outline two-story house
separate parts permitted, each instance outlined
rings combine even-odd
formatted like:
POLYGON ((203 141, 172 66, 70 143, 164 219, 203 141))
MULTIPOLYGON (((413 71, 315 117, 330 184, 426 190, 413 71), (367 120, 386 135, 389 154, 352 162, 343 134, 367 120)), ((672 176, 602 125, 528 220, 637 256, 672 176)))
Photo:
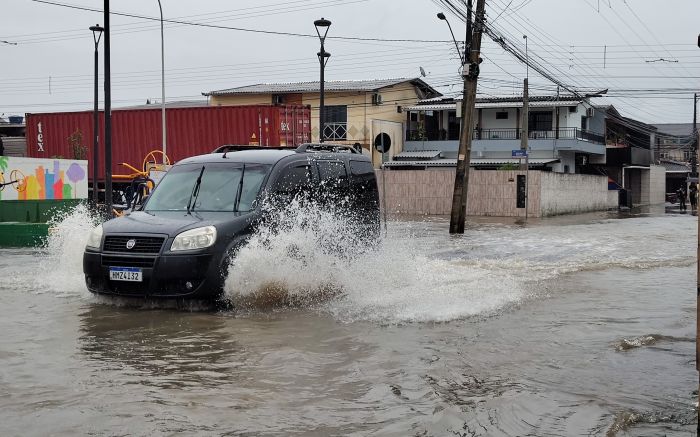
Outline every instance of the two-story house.
MULTIPOLYGON (((403 107, 414 104, 419 100, 439 97, 442 95, 420 78, 406 79, 395 79, 343 81, 324 81, 324 113, 323 134, 326 141, 361 146, 366 153, 371 154, 376 167, 382 163, 382 151, 393 154, 403 149, 404 119, 403 107)), ((318 81, 310 82, 265 84, 259 84, 206 92, 210 105, 308 105, 311 109, 311 141, 318 142, 320 134, 319 121, 320 89, 318 81)))
MULTIPOLYGON (((528 132, 529 166, 533 168, 563 173, 577 173, 590 164, 605 164, 605 114, 595 109, 589 99, 566 95, 562 96, 534 96, 529 99, 528 132)), ((395 161, 385 163, 385 167, 436 166, 455 165, 458 150, 461 116, 461 101, 452 99, 432 99, 405 108, 407 129, 404 152, 395 157, 395 161), (412 159, 416 157, 426 157, 431 154, 432 160, 412 159)), ((515 97, 478 98, 476 102, 476 115, 470 160, 471 166, 484 169, 494 169, 507 165, 519 164, 519 158, 512 158, 512 151, 520 148, 522 129, 521 122, 522 98, 515 97)))

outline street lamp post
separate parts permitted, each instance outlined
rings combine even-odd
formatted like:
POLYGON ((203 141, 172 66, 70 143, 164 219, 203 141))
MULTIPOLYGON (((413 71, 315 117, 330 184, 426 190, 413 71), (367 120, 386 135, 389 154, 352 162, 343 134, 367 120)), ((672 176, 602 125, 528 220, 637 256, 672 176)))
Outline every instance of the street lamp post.
POLYGON ((97 207, 98 202, 99 184, 99 166, 98 162, 99 152, 98 146, 99 142, 98 98, 98 45, 104 30, 98 23, 94 26, 89 27, 93 34, 94 44, 94 101, 93 124, 93 180, 92 197, 93 207, 97 207))
MULTIPOLYGON (((451 26, 444 13, 441 12, 437 14, 437 18, 446 22, 451 33, 453 40, 454 43, 462 66, 464 65, 465 61, 460 50, 452 29, 451 26)), ((470 24, 469 21, 468 24, 470 24)))
POLYGON ((166 163, 166 115, 165 90, 164 67, 164 38, 163 15, 162 9, 161 0, 158 0, 158 2, 160 13, 161 44, 161 88, 162 94, 161 98, 162 132, 162 143, 163 161, 163 165, 167 164, 166 163))
POLYGON ((331 54, 325 51, 324 44, 331 22, 322 17, 322 18, 313 22, 320 40, 320 50, 317 54, 320 65, 320 94, 319 117, 319 142, 323 144, 325 135, 325 111, 324 98, 325 84, 324 73, 325 67, 331 54), (321 29, 323 29, 323 35, 321 35, 321 29))

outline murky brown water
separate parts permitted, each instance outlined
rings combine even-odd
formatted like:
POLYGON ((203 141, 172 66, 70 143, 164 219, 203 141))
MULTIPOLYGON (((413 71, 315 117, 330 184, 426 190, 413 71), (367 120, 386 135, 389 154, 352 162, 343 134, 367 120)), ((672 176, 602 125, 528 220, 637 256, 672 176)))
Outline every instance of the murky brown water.
POLYGON ((79 229, 66 224, 64 237, 46 252, 0 249, 0 435, 285 435, 428 436, 693 435, 696 427, 693 391, 698 388, 695 367, 695 255, 697 218, 677 215, 642 216, 620 219, 602 214, 538 221, 525 227, 484 221, 472 224, 464 237, 448 237, 445 221, 390 223, 386 246, 349 265, 319 262, 307 272, 285 259, 274 259, 274 249, 249 255, 278 268, 247 271, 243 262, 235 272, 249 281, 256 271, 267 281, 280 281, 297 269, 297 277, 289 279, 290 292, 300 293, 326 281, 344 291, 339 297, 294 308, 254 308, 241 312, 186 311, 95 299, 81 284, 79 229))

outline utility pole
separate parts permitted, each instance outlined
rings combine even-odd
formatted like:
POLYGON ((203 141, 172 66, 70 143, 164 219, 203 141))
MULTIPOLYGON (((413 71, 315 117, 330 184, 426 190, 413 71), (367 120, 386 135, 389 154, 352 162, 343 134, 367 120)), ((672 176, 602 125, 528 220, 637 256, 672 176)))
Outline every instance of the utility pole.
POLYGON ((462 123, 454 188, 449 234, 459 233, 463 235, 465 224, 468 188, 471 145, 474 127, 474 118, 477 82, 479 74, 480 52, 482 35, 485 18, 485 0, 477 0, 474 24, 472 29, 472 0, 468 0, 468 12, 465 44, 466 42, 464 62, 462 74, 464 79, 462 111, 462 123))
POLYGON ((528 151, 529 143, 528 139, 529 135, 529 97, 528 78, 524 78, 523 95, 523 100, 522 123, 521 144, 520 148, 525 154, 525 161, 524 166, 521 161, 520 171, 525 171, 525 221, 527 221, 528 215, 529 170, 529 157, 528 151))
POLYGON ((697 119, 697 107, 698 95, 696 92, 694 95, 694 102, 693 125, 693 144, 691 154, 691 177, 697 177, 698 175, 697 163, 698 153, 698 142, 697 119))
MULTIPOLYGON (((700 262, 697 262, 695 276, 696 285, 695 324, 695 370, 700 370, 700 354, 697 352, 700 352, 700 262)), ((697 92, 694 97, 693 106, 693 134, 695 137, 695 148, 694 152, 696 161, 697 163, 698 145, 698 131, 696 121, 697 117, 698 97, 697 92)), ((700 220, 698 223, 698 249, 696 253, 696 260, 700 260, 700 220)), ((697 434, 700 435, 700 409, 698 407, 697 434)), ((700 397, 700 378, 698 378, 698 394, 700 397)), ((700 35, 698 35, 698 47, 700 47, 700 35)))
POLYGON ((112 195, 112 149, 111 114, 111 79, 110 56, 110 18, 109 0, 104 0, 104 20, 105 24, 104 29, 105 46, 104 59, 105 64, 104 91, 105 95, 104 102, 104 116, 105 136, 104 140, 105 146, 105 195, 106 217, 111 219, 113 202, 112 195))

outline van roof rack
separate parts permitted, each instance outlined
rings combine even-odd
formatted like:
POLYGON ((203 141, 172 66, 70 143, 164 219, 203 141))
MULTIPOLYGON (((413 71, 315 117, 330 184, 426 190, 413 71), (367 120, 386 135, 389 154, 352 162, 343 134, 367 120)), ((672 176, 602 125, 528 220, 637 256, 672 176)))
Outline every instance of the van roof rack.
POLYGON ((331 152, 354 153, 358 154, 360 153, 354 146, 343 144, 321 143, 306 143, 302 144, 296 148, 296 153, 317 152, 331 152))
POLYGON ((223 145, 216 148, 210 153, 223 153, 236 151, 253 150, 294 150, 294 147, 284 146, 270 146, 248 145, 237 145, 229 144, 227 145, 223 145))

